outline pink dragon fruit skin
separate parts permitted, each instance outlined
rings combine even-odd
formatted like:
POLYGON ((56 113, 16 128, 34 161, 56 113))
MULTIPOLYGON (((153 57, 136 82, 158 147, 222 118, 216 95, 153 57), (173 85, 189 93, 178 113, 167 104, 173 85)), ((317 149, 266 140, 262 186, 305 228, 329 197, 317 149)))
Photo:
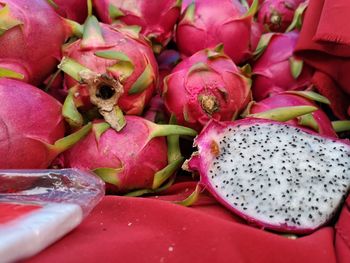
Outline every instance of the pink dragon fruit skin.
POLYGON ((61 47, 69 34, 70 30, 66 24, 46 1, 38 0, 31 1, 19 0, 5 0, 0 2, 0 16, 5 22, 5 31, 0 33, 0 67, 10 69, 23 75, 23 80, 34 85, 39 85, 50 73, 54 71, 61 55, 61 47))
MULTIPOLYGON (((318 107, 312 100, 302 96, 304 94, 308 95, 308 92, 300 92, 302 93, 294 92, 281 92, 258 102, 254 102, 251 106, 249 110, 250 114, 258 113, 282 107, 295 106, 305 106, 309 105, 318 107)), ((314 127, 320 135, 323 135, 331 137, 337 137, 337 135, 333 128, 330 120, 327 115, 322 109, 318 108, 319 109, 309 114, 312 116, 312 123, 307 123, 310 127, 307 126, 302 123, 303 119, 298 118, 291 120, 287 122, 301 127, 308 128, 314 127)))
POLYGON ((93 170, 107 182, 107 190, 116 193, 124 193, 135 189, 152 188, 155 174, 167 166, 167 146, 165 138, 152 134, 157 131, 156 125, 147 120, 137 116, 126 116, 126 125, 119 133, 109 127, 106 123, 96 122, 93 126, 92 132, 84 139, 63 154, 63 162, 65 167, 72 167, 93 170), (102 171, 110 171, 108 176, 102 171))
POLYGON ((313 70, 305 64, 297 77, 293 77, 291 67, 291 60, 293 57, 293 51, 298 39, 299 33, 293 30, 292 32, 280 34, 276 33, 272 36, 270 41, 266 48, 263 52, 261 56, 257 59, 253 65, 252 70, 254 77, 252 89, 253 93, 253 98, 258 101, 263 99, 275 93, 287 90, 302 90, 307 88, 311 83, 311 79, 313 74, 313 70))
POLYGON ((232 120, 246 105, 250 99, 250 85, 249 80, 244 77, 232 60, 220 51, 213 49, 207 49, 198 52, 192 56, 182 61, 173 69, 172 73, 165 78, 163 96, 166 107, 170 113, 174 114, 179 124, 193 128, 198 131, 212 118, 219 120, 232 120))
POLYGON ((54 1, 57 5, 57 12, 63 17, 71 19, 80 23, 83 23, 87 17, 88 13, 88 11, 87 0, 68 0, 70 1, 62 0, 54 0, 54 1))
POLYGON ((264 30, 263 25, 254 21, 252 22, 251 31, 250 50, 256 50, 257 47, 264 30))
POLYGON ((243 62, 249 58, 251 54, 250 46, 252 15, 245 15, 247 11, 238 0, 222 0, 219 5, 217 0, 196 0, 186 8, 182 16, 176 30, 176 43, 181 54, 185 56, 190 56, 200 50, 213 47, 223 42, 225 53, 237 64, 243 62))
MULTIPOLYGON (((101 30, 103 38, 102 43, 95 43, 95 38, 87 46, 83 44, 85 39, 80 39, 65 47, 63 52, 64 56, 74 60, 84 66, 97 73, 104 74, 108 74, 122 83, 124 92, 119 99, 118 104, 121 109, 127 114, 141 115, 144 108, 151 98, 156 88, 158 77, 158 69, 155 57, 150 46, 141 36, 128 33, 124 27, 116 28, 110 26, 106 24, 100 23, 101 30), (116 58, 106 58, 104 55, 98 56, 98 52, 107 54, 116 52, 126 57, 127 61, 120 68, 114 70, 120 61, 116 58), (143 83, 139 86, 140 90, 133 91, 133 88, 141 77, 143 83)), ((89 106, 89 95, 85 88, 85 85, 80 85, 79 90, 80 98, 85 106, 89 106)), ((65 85, 68 89, 78 84, 77 81, 66 74, 65 77, 65 85)))
POLYGON ((95 0, 94 3, 95 9, 101 21, 109 24, 117 20, 129 25, 136 25, 141 26, 141 33, 156 44, 164 46, 168 43, 172 35, 175 24, 180 16, 181 6, 181 1, 177 0, 165 0, 161 1, 155 0, 147 0, 149 1, 137 0, 126 1, 120 0, 95 0), (117 11, 114 14, 112 10, 117 11))
POLYGON ((258 14, 258 22, 264 25, 267 31, 280 32, 285 32, 285 31, 291 23, 293 21, 294 13, 300 3, 305 1, 303 0, 265 0, 261 5, 258 14))
POLYGON ((39 89, 29 84, 16 80, 0 78, 0 97, 1 101, 0 110, 0 154, 3 158, 0 159, 0 169, 34 169, 47 168, 51 162, 59 153, 63 151, 78 138, 62 139, 65 132, 65 124, 61 112, 62 107, 60 103, 50 96, 39 89), (55 141, 62 140, 57 144, 55 141))
POLYGON ((270 229, 274 231, 301 234, 309 234, 330 221, 336 212, 349 188, 349 175, 345 173, 350 169, 349 162, 344 161, 350 156, 350 142, 346 140, 339 140, 326 136, 321 136, 310 130, 297 127, 293 125, 264 119, 246 118, 232 122, 218 122, 212 119, 195 140, 195 145, 198 149, 187 163, 187 168, 200 174, 200 187, 208 190, 217 200, 234 213, 242 217, 250 224, 263 229, 270 229), (309 170, 316 171, 320 169, 325 177, 324 181, 320 180, 318 187, 322 189, 312 189, 317 184, 312 180, 303 181, 296 175, 303 170, 297 161, 301 152, 308 151, 310 145, 311 153, 306 157, 312 159, 302 161, 310 165, 302 176, 309 178, 314 175, 309 170), (342 158, 339 162, 342 167, 342 172, 337 173, 333 163, 329 162, 324 167, 324 158, 334 158, 334 154, 342 158), (315 225, 300 223, 298 215, 300 213, 311 221, 317 216, 321 218, 315 225), (289 195, 293 196, 293 200, 298 199, 293 193, 299 193, 300 211, 297 203, 283 202, 289 199, 289 195), (329 199, 324 201, 323 193, 337 193, 333 203, 329 199), (316 144, 323 150, 321 156, 314 156, 312 152, 316 144), (338 181, 338 177, 344 184, 335 186, 332 191, 324 191, 334 186, 327 181, 338 181), (263 219, 257 214, 252 214, 252 205, 254 210, 266 212, 268 216, 263 219), (275 159, 271 156, 265 157, 272 152, 285 158, 280 160, 275 159), (280 172, 278 176, 274 177, 272 170, 281 166, 280 172), (272 221, 280 215, 277 213, 282 213, 282 222, 272 221), (283 171, 289 175, 290 170, 292 175, 292 181, 287 175, 284 179, 283 171), (269 138, 260 139, 258 133, 269 138), (284 145, 283 140, 287 137, 289 141, 284 145), (271 133, 263 130, 273 128, 271 133), (291 155, 297 156, 291 158, 291 162, 287 162, 291 155), (318 214, 326 211, 329 215, 318 214), (225 156, 231 156, 233 160, 229 160, 225 156), (221 183, 214 180, 217 176, 221 183), (254 146, 247 144, 254 141, 254 146), (284 210, 286 210, 285 218, 283 216, 284 210), (226 168, 227 163, 232 166, 226 168), (305 137, 311 140, 306 142, 305 137), (328 152, 331 148, 334 152, 328 152), (293 167, 291 163, 298 165, 293 167), (259 171, 259 175, 253 171, 259 171), (297 191, 292 187, 297 187, 297 191))

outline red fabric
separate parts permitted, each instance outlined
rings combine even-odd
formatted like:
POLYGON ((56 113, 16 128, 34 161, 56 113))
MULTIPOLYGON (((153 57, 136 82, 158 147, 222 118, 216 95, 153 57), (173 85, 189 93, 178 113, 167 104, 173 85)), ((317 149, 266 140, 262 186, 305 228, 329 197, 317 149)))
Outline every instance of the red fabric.
POLYGON ((335 244, 335 249, 337 257, 339 263, 348 263, 350 260, 350 197, 348 197, 339 217, 339 219, 335 227, 336 231, 335 244))
MULTIPOLYGON (((257 229, 240 223, 238 219, 206 193, 202 194, 199 203, 191 208, 184 207, 174 204, 168 200, 178 200, 189 194, 194 189, 195 183, 184 182, 176 184, 163 196, 147 198, 138 198, 111 196, 106 196, 85 221, 76 229, 59 241, 36 256, 26 261, 27 263, 58 262, 88 262, 138 262, 142 263, 157 262, 202 262, 236 262, 255 263, 259 262, 274 263, 304 262, 331 263, 337 262, 334 247, 334 229, 330 227, 325 227, 308 236, 292 240, 280 235, 257 229)), ((344 243, 339 243, 340 247, 344 243)))
POLYGON ((317 89, 331 100, 331 107, 335 115, 339 118, 344 119, 349 118, 347 111, 350 104, 350 28, 348 24, 350 9, 350 0, 310 0, 309 6, 306 12, 303 25, 298 43, 296 49, 296 53, 304 58, 305 62, 312 66, 317 70, 313 79, 317 89))

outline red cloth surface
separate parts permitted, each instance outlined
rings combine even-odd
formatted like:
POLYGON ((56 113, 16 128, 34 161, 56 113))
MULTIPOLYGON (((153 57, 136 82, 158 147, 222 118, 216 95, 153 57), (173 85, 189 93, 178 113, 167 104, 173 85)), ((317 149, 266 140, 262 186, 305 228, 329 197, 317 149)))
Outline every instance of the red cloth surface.
MULTIPOLYGON (((334 247, 334 229, 330 227, 325 227, 308 236, 292 240, 280 235, 257 229, 239 222, 237 218, 206 193, 202 194, 199 202, 194 206, 189 208, 174 204, 168 200, 180 200, 191 192, 195 186, 195 182, 185 182, 176 184, 162 196, 147 198, 138 198, 111 196, 106 196, 85 221, 76 229, 59 241, 36 256, 24 262, 30 263, 41 262, 118 262, 131 263, 168 262, 194 263, 199 262, 250 262, 254 263, 261 262, 272 263, 307 262, 330 263, 337 262, 334 247)), ((345 243, 339 243, 340 247, 345 243)))
POLYGON ((322 94, 331 100, 331 107, 335 115, 339 118, 344 119, 349 118, 350 92, 350 28, 348 23, 350 12, 350 1, 346 0, 310 0, 299 39, 296 49, 296 53, 302 57, 304 61, 315 68, 316 72, 313 79, 317 89, 322 94))
MULTIPOLYGON (((207 194, 202 194, 200 200, 195 206, 188 208, 174 204, 169 200, 181 200, 194 189, 195 182, 184 182, 176 184, 159 197, 137 198, 113 196, 106 196, 79 227, 39 254, 24 262, 30 263, 55 262, 134 262, 180 262, 184 263, 207 262, 250 262, 283 263, 294 262, 341 263, 350 262, 350 197, 343 207, 337 222, 322 228, 312 234, 294 240, 246 225, 207 194)), ((298 47, 298 53, 311 65, 317 69, 314 79, 320 92, 331 96, 333 110, 340 117, 347 117, 346 109, 349 105, 350 81, 350 45, 350 27, 347 22, 350 15, 350 0, 311 0, 306 16, 298 47)))

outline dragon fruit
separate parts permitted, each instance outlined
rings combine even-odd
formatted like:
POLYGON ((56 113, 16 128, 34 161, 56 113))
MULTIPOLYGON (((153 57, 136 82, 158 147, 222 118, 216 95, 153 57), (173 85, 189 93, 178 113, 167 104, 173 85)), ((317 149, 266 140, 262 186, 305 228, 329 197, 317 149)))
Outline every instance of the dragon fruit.
POLYGON ((88 13, 88 3, 87 5, 88 0, 68 0, 70 1, 64 0, 46 0, 50 2, 51 2, 56 11, 63 17, 71 19, 80 23, 83 23, 87 17, 88 13))
POLYGON ((286 30, 292 22, 294 17, 294 14, 300 3, 304 2, 306 0, 267 0, 262 3, 258 13, 258 22, 264 25, 266 31, 281 32, 285 32, 286 30))
POLYGON ((170 113, 174 114, 179 124, 193 128, 198 131, 212 118, 219 120, 232 120, 246 105, 250 100, 250 80, 244 76, 230 58, 222 52, 222 45, 212 49, 207 49, 200 51, 179 63, 173 70, 171 74, 164 79, 164 85, 163 96, 166 107, 170 113))
POLYGON ((250 46, 250 50, 256 50, 257 48, 262 35, 263 35, 264 29, 262 25, 261 24, 254 21, 253 20, 251 27, 251 33, 250 46))
POLYGON ((52 97, 32 85, 16 80, 4 78, 0 78, 0 154, 2 157, 0 160, 0 169, 34 169, 47 168, 51 162, 57 155, 70 147, 90 131, 91 125, 86 126, 77 132, 64 138, 65 128, 63 117, 61 115, 61 104, 52 97))
MULTIPOLYGON (((274 95, 258 102, 254 102, 249 105, 246 113, 250 114, 254 114, 268 111, 275 110, 275 114, 278 114, 278 109, 287 109, 284 107, 305 106, 317 106, 315 102, 319 102, 327 104, 331 104, 328 99, 314 92, 310 91, 286 91, 274 95)), ((311 129, 318 132, 320 135, 324 135, 332 137, 338 137, 332 126, 332 124, 326 113, 319 107, 317 110, 313 112, 306 115, 301 116, 288 122, 295 125, 299 125, 302 127, 311 129)))
POLYGON ((314 71, 308 66, 303 64, 303 61, 292 55, 299 36, 298 32, 294 31, 286 33, 270 33, 263 35, 258 45, 256 53, 259 57, 254 63, 252 68, 254 79, 252 89, 254 99, 258 101, 263 99, 275 93, 287 90, 303 90, 307 88, 311 85, 311 79, 314 71))
POLYGON ((95 0, 94 3, 95 9, 102 22, 109 24, 113 22, 121 22, 127 25, 137 25, 141 27, 141 33, 146 37, 152 41, 154 50, 158 52, 168 43, 172 36, 174 27, 180 15, 181 9, 181 0, 165 0, 161 1, 157 0, 150 0, 146 1, 140 0, 131 0, 127 1, 119 0, 95 0))
POLYGON ((208 189, 222 204, 254 225, 264 228, 282 232, 303 233, 308 233, 327 223, 334 216, 350 189, 350 142, 325 136, 321 136, 314 132, 288 124, 264 119, 247 118, 237 121, 220 123, 212 120, 195 140, 198 150, 187 163, 188 168, 193 171, 198 171, 201 177, 200 185, 208 189))
POLYGON ((60 59, 61 53, 61 47, 69 35, 71 35, 75 28, 77 31, 79 27, 74 28, 75 24, 61 18, 45 0, 34 0, 29 2, 25 0, 2 0, 0 3, 0 22, 1 26, 0 33, 0 67, 8 69, 19 73, 23 75, 23 80, 34 85, 38 85, 53 72, 60 59))
POLYGON ((139 34, 129 27, 120 27, 116 28, 106 24, 98 23, 97 19, 92 16, 87 21, 85 25, 83 38, 76 41, 68 45, 64 49, 64 58, 59 66, 65 73, 65 86, 68 88, 74 88, 74 96, 68 96, 65 104, 67 111, 64 112, 65 116, 70 123, 76 123, 75 127, 81 125, 82 119, 76 114, 70 114, 78 112, 70 106, 75 106, 83 110, 91 107, 90 99, 93 104, 93 98, 100 101, 99 107, 102 105, 112 111, 118 107, 126 114, 141 115, 145 106, 149 101, 154 93, 158 79, 158 70, 156 61, 153 52, 149 45, 139 34))
POLYGON ((257 0, 247 13, 246 10, 238 0, 221 0, 219 5, 216 0, 196 0, 186 8, 178 24, 176 31, 176 43, 181 54, 185 56, 190 56, 203 49, 213 47, 223 42, 225 52, 234 62, 238 64, 248 59, 251 55, 250 43, 251 37, 251 27, 254 14, 257 8, 257 0))
POLYGON ((135 116, 126 116, 126 121, 127 125, 118 133, 105 122, 94 122, 92 132, 84 139, 63 154, 62 162, 64 167, 70 167, 93 170, 98 175, 107 183, 107 191, 115 193, 125 193, 133 190, 146 188, 149 189, 156 189, 166 181, 182 163, 182 158, 173 161, 168 164, 167 153, 167 145, 164 136, 177 134, 182 135, 196 136, 196 132, 191 129, 175 125, 157 125, 141 117, 135 116))

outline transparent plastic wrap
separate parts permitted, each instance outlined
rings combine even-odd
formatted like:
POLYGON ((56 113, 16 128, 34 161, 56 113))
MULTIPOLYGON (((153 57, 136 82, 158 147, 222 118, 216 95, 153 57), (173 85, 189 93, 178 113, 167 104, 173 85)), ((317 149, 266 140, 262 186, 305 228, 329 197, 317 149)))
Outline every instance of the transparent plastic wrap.
POLYGON ((93 174, 88 172, 74 169, 64 169, 60 170, 0 170, 0 262, 11 262, 34 255, 63 236, 81 223, 83 219, 87 216, 103 197, 105 192, 104 184, 102 180, 93 174))

